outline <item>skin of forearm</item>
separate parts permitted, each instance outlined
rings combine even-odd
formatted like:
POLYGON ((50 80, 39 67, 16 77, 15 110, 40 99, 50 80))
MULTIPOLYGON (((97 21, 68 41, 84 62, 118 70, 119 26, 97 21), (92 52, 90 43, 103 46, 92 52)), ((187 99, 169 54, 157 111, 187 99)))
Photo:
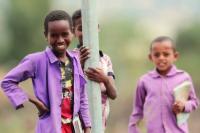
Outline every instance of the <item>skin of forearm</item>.
POLYGON ((29 96, 29 100, 31 103, 36 104, 37 103, 37 99, 31 96, 29 96))
POLYGON ((91 133, 91 128, 90 127, 86 127, 84 130, 84 133, 91 133))
POLYGON ((115 88, 114 82, 111 76, 106 76, 105 81, 104 79, 104 84, 106 88, 106 92, 109 98, 113 99, 112 100, 116 99, 117 95, 116 90, 116 86, 115 88))

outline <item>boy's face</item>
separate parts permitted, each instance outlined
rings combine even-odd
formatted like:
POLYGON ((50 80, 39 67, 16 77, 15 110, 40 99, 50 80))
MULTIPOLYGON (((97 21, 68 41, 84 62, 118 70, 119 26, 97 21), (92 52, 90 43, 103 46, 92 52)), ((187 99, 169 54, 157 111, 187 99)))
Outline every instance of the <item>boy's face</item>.
POLYGON ((82 47, 83 43, 82 30, 82 22, 81 18, 79 18, 76 20, 75 21, 74 33, 75 37, 77 37, 79 41, 79 43, 82 47))
POLYGON ((149 59, 153 62, 157 69, 161 74, 167 74, 167 73, 170 69, 172 65, 176 60, 178 57, 178 53, 174 50, 170 41, 164 41, 160 42, 156 42, 152 45, 151 52, 149 55, 149 59))
POLYGON ((57 20, 55 21, 50 21, 48 24, 48 32, 45 36, 49 44, 50 45, 51 45, 53 51, 59 54, 61 54, 65 53, 66 50, 70 44, 72 40, 73 35, 71 30, 70 29, 70 25, 68 21, 66 20, 57 20))

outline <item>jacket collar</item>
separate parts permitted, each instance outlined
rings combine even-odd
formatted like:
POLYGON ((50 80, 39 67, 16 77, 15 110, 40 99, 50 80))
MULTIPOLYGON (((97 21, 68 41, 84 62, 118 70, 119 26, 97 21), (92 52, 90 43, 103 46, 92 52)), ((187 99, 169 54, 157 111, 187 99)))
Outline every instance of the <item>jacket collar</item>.
MULTIPOLYGON (((57 57, 55 55, 51 49, 50 47, 49 49, 48 45, 45 50, 45 52, 46 52, 48 57, 50 61, 50 63, 54 63, 59 61, 57 57)), ((76 56, 73 54, 74 53, 67 50, 66 51, 66 56, 67 54, 70 58, 74 58, 76 56)))
MULTIPOLYGON (((166 75, 166 77, 171 77, 179 73, 182 73, 184 71, 177 69, 178 68, 174 65, 172 65, 170 70, 166 75)), ((164 76, 160 75, 156 69, 156 67, 154 70, 150 72, 150 74, 153 78, 157 78, 162 77, 164 76)))

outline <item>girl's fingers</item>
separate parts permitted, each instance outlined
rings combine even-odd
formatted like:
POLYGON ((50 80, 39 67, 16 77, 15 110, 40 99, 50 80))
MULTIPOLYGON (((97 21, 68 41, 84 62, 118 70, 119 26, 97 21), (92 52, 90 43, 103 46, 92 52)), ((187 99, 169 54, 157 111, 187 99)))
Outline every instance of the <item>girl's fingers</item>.
POLYGON ((80 51, 86 48, 86 46, 81 46, 79 49, 80 51))
POLYGON ((95 69, 89 67, 86 71, 88 74, 92 74, 96 73, 95 69))
POLYGON ((95 69, 91 67, 88 67, 88 70, 93 71, 95 71, 95 69))
POLYGON ((81 57, 81 61, 84 61, 88 59, 89 58, 91 57, 89 56, 84 56, 86 57, 81 57))
POLYGON ((93 73, 98 73, 99 71, 97 69, 93 68, 88 68, 88 70, 89 70, 93 73))
POLYGON ((80 58, 81 57, 89 56, 90 52, 91 51, 84 51, 86 52, 81 52, 80 54, 80 58))
POLYGON ((87 73, 86 71, 86 75, 88 79, 91 79, 95 81, 98 81, 97 75, 94 73, 87 73))
POLYGON ((99 82, 97 79, 90 77, 87 78, 92 81, 99 82))
POLYGON ((79 52, 84 53, 90 53, 90 50, 87 48, 83 48, 79 50, 81 51, 79 52))
POLYGON ((92 74, 88 73, 88 75, 86 72, 86 76, 89 78, 95 78, 96 76, 97 75, 90 73, 92 74))

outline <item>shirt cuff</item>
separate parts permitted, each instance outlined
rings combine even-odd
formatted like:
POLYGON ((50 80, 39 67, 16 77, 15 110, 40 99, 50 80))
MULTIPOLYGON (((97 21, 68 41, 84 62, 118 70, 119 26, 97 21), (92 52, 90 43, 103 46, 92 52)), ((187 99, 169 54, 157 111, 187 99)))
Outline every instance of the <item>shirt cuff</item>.
POLYGON ((108 72, 107 74, 108 76, 112 76, 114 80, 115 78, 115 76, 113 72, 108 72))
POLYGON ((16 110, 22 108, 23 106, 23 102, 24 104, 27 100, 28 102, 28 97, 25 95, 18 96, 20 95, 17 96, 13 98, 14 97, 10 98, 12 104, 15 108, 16 110))
POLYGON ((191 107, 192 109, 190 101, 188 101, 185 103, 184 112, 186 113, 190 113, 191 111, 191 107))

